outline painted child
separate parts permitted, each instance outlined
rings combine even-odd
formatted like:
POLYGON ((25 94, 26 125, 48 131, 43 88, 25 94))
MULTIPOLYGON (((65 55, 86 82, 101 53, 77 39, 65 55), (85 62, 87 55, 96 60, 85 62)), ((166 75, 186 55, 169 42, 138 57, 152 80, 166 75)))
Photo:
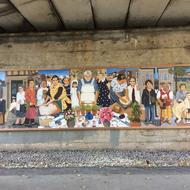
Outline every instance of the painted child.
POLYGON ((155 119, 155 112, 156 98, 156 94, 154 89, 153 88, 153 84, 151 80, 146 80, 145 83, 145 89, 143 90, 142 97, 142 104, 144 105, 145 109, 145 122, 149 123, 153 123, 155 119))
POLYGON ((173 92, 171 91, 168 83, 163 83, 161 88, 157 95, 157 99, 160 105, 161 113, 161 120, 162 118, 163 122, 167 122, 167 123, 171 124, 172 120, 172 107, 171 107, 173 99, 173 92))
POLYGON ((79 106, 79 102, 77 94, 77 90, 78 82, 79 81, 75 80, 73 81, 72 81, 71 85, 71 89, 70 93, 71 95, 71 103, 72 109, 73 109, 79 106))

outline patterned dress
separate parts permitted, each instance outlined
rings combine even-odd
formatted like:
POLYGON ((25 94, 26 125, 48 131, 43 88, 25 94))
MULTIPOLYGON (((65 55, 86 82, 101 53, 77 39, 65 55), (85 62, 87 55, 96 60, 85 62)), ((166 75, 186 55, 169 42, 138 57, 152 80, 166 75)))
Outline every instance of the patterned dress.
POLYGON ((108 85, 107 87, 108 82, 105 78, 104 80, 98 81, 97 82, 99 90, 99 96, 97 101, 97 105, 104 107, 109 107, 110 105, 109 90, 108 85))
POLYGON ((35 89, 27 88, 25 91, 25 100, 28 105, 28 108, 26 114, 26 118, 29 119, 35 119, 37 113, 36 112, 36 106, 35 108, 36 104, 36 100, 35 89))

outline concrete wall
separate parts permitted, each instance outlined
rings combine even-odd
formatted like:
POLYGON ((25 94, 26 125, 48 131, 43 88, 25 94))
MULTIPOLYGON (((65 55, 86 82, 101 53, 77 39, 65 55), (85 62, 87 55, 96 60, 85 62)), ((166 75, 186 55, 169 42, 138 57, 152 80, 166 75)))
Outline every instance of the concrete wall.
POLYGON ((92 31, 86 32, 45 33, 13 34, 0 34, 0 70, 25 69, 53 69, 78 68, 123 67, 141 67, 160 66, 183 65, 190 65, 190 28, 157 29, 137 30, 92 31))
POLYGON ((160 150, 190 150, 190 128, 184 127, 179 127, 177 128, 140 128, 120 129, 116 128, 108 129, 69 129, 40 130, 36 129, 30 130, 17 130, 15 129, 1 130, 0 137, 0 151, 19 150, 71 150, 75 149, 80 150, 89 149, 87 150, 96 149, 110 149, 133 150, 149 150, 153 151, 160 150))
MULTIPOLYGON (((146 67, 182 65, 190 65, 190 28, 186 28, 131 30, 100 31, 55 33, 5 34, 0 34, 0 70, 54 69, 77 68, 133 67, 146 67)), ((1 130, 0 135, 0 150, 8 150, 12 149, 17 150, 33 149, 37 150, 48 149, 102 149, 109 148, 131 150, 135 149, 152 150, 190 150, 190 128, 176 128, 170 129, 164 128, 154 129, 117 129, 108 130, 104 129, 100 130, 56 130, 52 131, 30 130, 32 131, 1 130)))

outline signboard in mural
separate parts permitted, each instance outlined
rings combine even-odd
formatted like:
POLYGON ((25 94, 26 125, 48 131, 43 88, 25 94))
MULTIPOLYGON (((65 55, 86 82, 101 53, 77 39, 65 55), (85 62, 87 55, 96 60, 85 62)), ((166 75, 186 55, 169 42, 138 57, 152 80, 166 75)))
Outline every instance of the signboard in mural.
MULTIPOLYGON (((8 105, 8 109, 15 117, 13 127, 27 127, 50 128, 64 128, 73 127, 77 128, 94 127, 129 127, 136 126, 149 127, 160 126, 165 127, 181 125, 188 125, 190 122, 190 67, 174 67, 172 68, 112 68, 85 70, 78 69, 68 70, 57 70, 25 71, 14 73, 6 72, 7 78, 16 80, 13 76, 17 77, 22 76, 23 84, 18 86, 16 96, 14 101, 7 97, 8 105)), ((6 92, 11 91, 12 86, 8 84, 6 92)), ((8 116, 7 123, 10 123, 8 116)))

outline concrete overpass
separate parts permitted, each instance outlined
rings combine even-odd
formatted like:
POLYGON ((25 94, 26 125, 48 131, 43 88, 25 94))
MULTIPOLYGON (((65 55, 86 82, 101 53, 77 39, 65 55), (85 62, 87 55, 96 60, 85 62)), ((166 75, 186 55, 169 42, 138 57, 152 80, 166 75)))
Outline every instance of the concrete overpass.
POLYGON ((10 33, 15 32, 35 32, 60 31, 83 30, 116 29, 136 28, 143 27, 157 27, 186 26, 190 25, 190 0, 0 0, 0 32, 6 32, 10 33))

